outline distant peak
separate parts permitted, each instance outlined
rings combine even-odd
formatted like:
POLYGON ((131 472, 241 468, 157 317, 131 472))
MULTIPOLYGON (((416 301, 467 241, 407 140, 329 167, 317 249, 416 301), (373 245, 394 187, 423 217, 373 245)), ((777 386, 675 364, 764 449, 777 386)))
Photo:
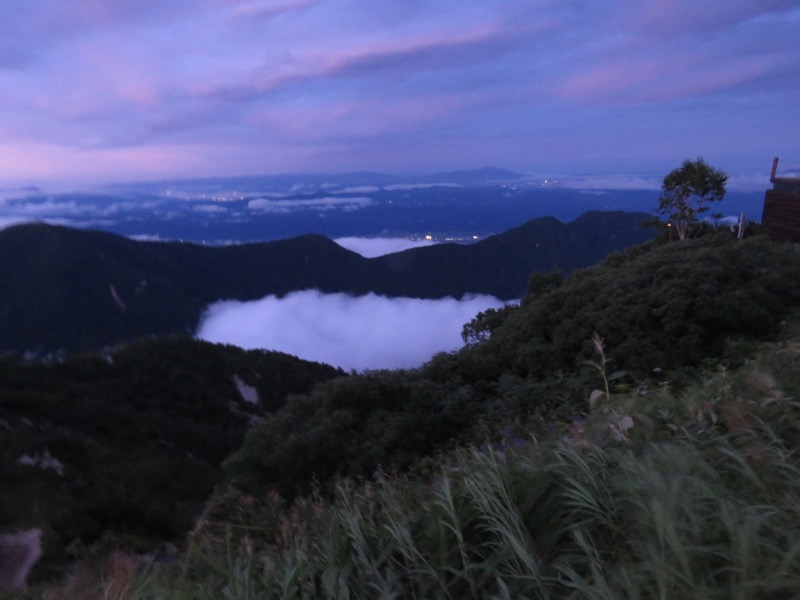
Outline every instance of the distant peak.
POLYGON ((476 183, 496 181, 518 180, 526 177, 526 175, 504 169, 486 166, 481 168, 468 170, 461 170, 437 173, 426 178, 431 181, 445 181, 457 183, 476 183))

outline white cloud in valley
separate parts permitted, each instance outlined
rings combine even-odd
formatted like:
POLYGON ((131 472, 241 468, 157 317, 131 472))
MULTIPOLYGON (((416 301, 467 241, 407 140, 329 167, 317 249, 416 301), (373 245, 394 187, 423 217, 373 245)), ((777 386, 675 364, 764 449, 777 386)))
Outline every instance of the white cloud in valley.
POLYGON ((292 292, 281 298, 270 296, 251 302, 221 301, 209 306, 198 327, 197 337, 211 342, 230 344, 249 349, 278 350, 306 359, 357 371, 390 368, 413 368, 421 365, 438 352, 455 350, 462 346, 461 328, 478 313, 489 308, 500 308, 504 302, 489 296, 469 296, 459 300, 451 298, 428 300, 405 298, 389 298, 372 294, 354 297, 339 293, 323 294, 315 290, 292 292))
POLYGON ((375 238, 353 237, 344 237, 333 240, 338 244, 347 249, 357 253, 366 258, 372 258, 406 250, 413 248, 435 245, 439 243, 431 240, 419 239, 415 240, 407 238, 395 238, 379 237, 375 238))

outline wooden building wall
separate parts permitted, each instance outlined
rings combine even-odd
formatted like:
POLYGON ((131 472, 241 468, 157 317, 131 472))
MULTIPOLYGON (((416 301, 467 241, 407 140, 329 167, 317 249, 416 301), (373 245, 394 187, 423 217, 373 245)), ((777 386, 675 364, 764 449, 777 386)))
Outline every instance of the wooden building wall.
POLYGON ((762 226, 765 232, 775 238, 800 242, 800 191, 774 190, 766 190, 762 219, 762 226))

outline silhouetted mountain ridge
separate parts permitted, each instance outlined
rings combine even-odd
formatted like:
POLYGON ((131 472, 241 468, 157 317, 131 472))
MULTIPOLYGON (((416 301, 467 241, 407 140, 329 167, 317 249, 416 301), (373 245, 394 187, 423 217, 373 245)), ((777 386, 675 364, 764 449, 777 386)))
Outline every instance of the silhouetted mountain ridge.
POLYGON ((308 235, 266 243, 213 247, 173 242, 142 242, 99 231, 86 231, 41 224, 20 225, 0 231, 0 277, 4 292, 0 300, 0 350, 45 353, 61 350, 73 351, 107 346, 143 336, 193 332, 206 305, 221 299, 248 300, 313 288, 325 293, 375 294, 423 298, 460 297, 469 293, 490 294, 506 300, 522 297, 532 272, 556 270, 566 272, 596 263, 611 252, 648 240, 653 235, 639 226, 648 215, 641 213, 591 212, 566 225, 553 218, 534 219, 521 226, 470 245, 441 244, 368 259, 343 248, 324 236, 308 235))

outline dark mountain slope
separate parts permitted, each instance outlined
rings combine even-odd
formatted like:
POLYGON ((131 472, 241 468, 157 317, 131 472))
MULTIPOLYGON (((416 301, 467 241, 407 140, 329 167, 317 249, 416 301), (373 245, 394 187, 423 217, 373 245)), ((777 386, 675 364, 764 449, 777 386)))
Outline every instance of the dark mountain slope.
MULTIPOLYGON (((489 439, 514 444, 516 423, 530 423, 545 438, 564 435, 576 417, 586 416, 592 389, 631 394, 628 409, 637 420, 635 434, 650 427, 648 418, 639 422, 638 407, 665 389, 679 390, 695 379, 699 368, 713 368, 724 378, 727 371, 747 363, 764 340, 779 340, 791 332, 791 341, 781 343, 794 353, 782 369, 800 386, 797 374, 800 291, 800 256, 795 247, 759 236, 740 240, 725 231, 679 243, 651 242, 614 255, 601 264, 570 275, 561 284, 529 294, 520 305, 501 314, 487 339, 470 344, 455 353, 440 353, 421 368, 408 371, 372 372, 322 383, 305 396, 295 396, 266 421, 252 427, 242 448, 223 464, 235 484, 248 493, 261 494, 274 489, 287 496, 308 491, 311 480, 322 490, 337 475, 368 479, 378 467, 392 474, 459 440, 463 444, 480 444, 489 439), (595 331, 603 349, 605 365, 592 338, 595 331)), ((789 404, 796 392, 777 392, 771 376, 757 370, 747 375, 759 387, 762 401, 749 403, 738 397, 727 382, 725 396, 736 402, 739 429, 744 406, 789 404)), ((699 395, 691 400, 697 412, 717 422, 718 395, 699 395)), ((775 428, 800 447, 800 436, 794 426, 778 422, 775 428)), ((603 408, 596 413, 607 434, 618 415, 603 408)))
MULTIPOLYGON (((378 274, 366 259, 324 237, 316 235, 306 235, 274 242, 202 249, 203 272, 207 275, 206 287, 197 293, 211 301, 221 298, 254 299, 269 294, 282 295, 292 291, 313 288, 326 292, 356 292, 369 291, 377 285, 378 274)), ((187 267, 199 258, 196 246, 182 245, 169 250, 183 252, 187 267)))
POLYGON ((58 363, 29 362, 13 357, 0 357, 0 530, 36 525, 44 529, 49 540, 48 561, 56 561, 67 544, 88 543, 103 535, 117 534, 161 538, 183 534, 192 526, 213 486, 221 479, 220 462, 241 443, 249 424, 283 405, 288 395, 309 391, 315 383, 344 375, 340 370, 275 352, 248 351, 182 338, 138 341, 107 355, 76 355, 58 363))
POLYGON ((0 232, 0 350, 50 352, 63 349, 69 351, 101 347, 143 336, 193 332, 205 305, 220 299, 246 300, 311 288, 326 292, 366 293, 427 298, 483 293, 506 299, 521 297, 532 272, 554 270, 565 272, 595 263, 609 253, 643 241, 653 236, 638 225, 647 214, 618 213, 588 213, 573 223, 564 224, 552 218, 541 218, 472 245, 442 244, 367 260, 321 236, 310 235, 267 243, 220 247, 210 247, 179 243, 138 242, 112 234, 36 224, 12 227, 0 232))
POLYGON ((0 279, 3 288, 0 304, 0 349, 41 352, 89 349, 124 341, 141 336, 192 332, 205 306, 220 298, 253 299, 270 293, 281 294, 294 290, 317 287, 326 291, 352 287, 358 280, 357 270, 365 259, 320 236, 307 236, 265 244, 214 248, 177 243, 145 243, 102 232, 88 232, 37 224, 11 228, 0 233, 0 279))
POLYGON ((572 223, 565 224, 552 217, 539 218, 475 244, 465 246, 445 245, 428 248, 418 248, 374 259, 384 270, 398 276, 387 293, 397 295, 418 295, 423 297, 460 296, 466 293, 486 293, 505 299, 520 298, 525 291, 532 272, 557 271, 565 274, 575 269, 595 264, 612 252, 647 241, 653 234, 641 228, 641 222, 649 216, 641 213, 601 212, 587 212, 572 223))
POLYGON ((176 261, 164 247, 153 244, 141 244, 112 234, 79 231, 38 224, 10 228, 0 233, 0 280, 3 286, 0 301, 0 335, 2 348, 45 352, 61 348, 78 349, 111 343, 138 335, 184 331, 194 326, 192 315, 203 309, 204 301, 195 291, 204 287, 200 263, 193 267, 176 261))

